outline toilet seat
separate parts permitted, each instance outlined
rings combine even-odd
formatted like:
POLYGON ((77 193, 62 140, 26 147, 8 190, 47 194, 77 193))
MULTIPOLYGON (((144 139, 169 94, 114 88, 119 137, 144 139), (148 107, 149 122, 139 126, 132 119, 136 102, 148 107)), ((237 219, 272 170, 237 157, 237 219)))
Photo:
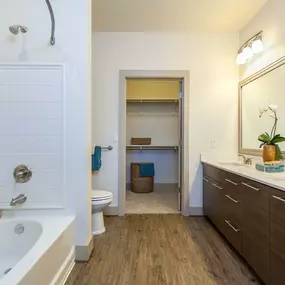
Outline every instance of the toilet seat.
POLYGON ((113 196, 114 195, 110 192, 102 190, 93 190, 92 193, 91 201, 101 201, 111 199, 113 196))

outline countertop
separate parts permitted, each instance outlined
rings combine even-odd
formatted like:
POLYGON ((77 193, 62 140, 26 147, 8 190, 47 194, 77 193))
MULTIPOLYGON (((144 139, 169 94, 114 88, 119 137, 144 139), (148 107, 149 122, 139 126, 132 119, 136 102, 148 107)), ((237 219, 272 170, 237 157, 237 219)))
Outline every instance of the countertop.
POLYGON ((267 173, 259 171, 255 169, 255 162, 252 166, 244 165, 239 165, 241 166, 233 165, 229 163, 238 163, 238 161, 230 160, 229 161, 225 160, 219 160, 202 155, 201 156, 201 162, 218 168, 227 171, 244 177, 258 182, 266 185, 280 190, 285 192, 285 172, 281 173, 267 173))

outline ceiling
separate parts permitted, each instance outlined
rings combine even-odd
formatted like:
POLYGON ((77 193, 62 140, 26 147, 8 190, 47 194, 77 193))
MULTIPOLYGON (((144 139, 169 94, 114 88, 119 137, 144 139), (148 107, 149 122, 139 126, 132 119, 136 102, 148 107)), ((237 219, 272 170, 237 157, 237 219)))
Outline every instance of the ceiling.
POLYGON ((176 31, 240 31, 258 11, 265 4, 266 0, 93 0, 93 29, 97 31, 114 32, 128 32, 155 31, 163 30, 176 31))

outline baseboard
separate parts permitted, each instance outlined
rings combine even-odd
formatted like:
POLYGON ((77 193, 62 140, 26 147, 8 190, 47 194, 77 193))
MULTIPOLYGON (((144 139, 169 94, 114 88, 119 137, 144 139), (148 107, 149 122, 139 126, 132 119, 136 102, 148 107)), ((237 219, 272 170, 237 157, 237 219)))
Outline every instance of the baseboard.
MULTIPOLYGON (((154 183, 154 192, 155 190, 159 190, 176 189, 178 187, 178 183, 154 183)), ((131 184, 129 183, 126 184, 126 189, 129 190, 131 189, 131 184)))
POLYGON ((111 206, 107 208, 104 210, 104 215, 109 216, 118 216, 119 214, 119 207, 117 206, 111 206))
POLYGON ((203 207, 190 207, 189 210, 189 215, 192 216, 204 216, 203 207))
POLYGON ((93 237, 91 237, 91 238, 88 245, 82 246, 76 246, 75 249, 75 261, 78 262, 88 262, 90 258, 94 248, 93 243, 93 237))

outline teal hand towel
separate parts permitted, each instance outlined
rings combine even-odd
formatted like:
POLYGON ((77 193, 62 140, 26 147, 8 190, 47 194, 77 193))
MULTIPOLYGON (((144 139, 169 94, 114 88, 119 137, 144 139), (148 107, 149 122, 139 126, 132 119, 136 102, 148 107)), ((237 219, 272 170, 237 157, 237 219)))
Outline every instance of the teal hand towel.
POLYGON ((146 164, 140 164, 140 176, 143 177, 154 177, 155 175, 154 165, 153 163, 150 163, 146 164))
POLYGON ((94 154, 92 156, 92 171, 98 171, 100 170, 102 165, 101 156, 101 148, 100 146, 96 146, 94 152, 94 154))
POLYGON ((271 173, 275 173, 284 172, 284 166, 283 164, 277 165, 273 165, 256 164, 256 169, 260 171, 271 173))

